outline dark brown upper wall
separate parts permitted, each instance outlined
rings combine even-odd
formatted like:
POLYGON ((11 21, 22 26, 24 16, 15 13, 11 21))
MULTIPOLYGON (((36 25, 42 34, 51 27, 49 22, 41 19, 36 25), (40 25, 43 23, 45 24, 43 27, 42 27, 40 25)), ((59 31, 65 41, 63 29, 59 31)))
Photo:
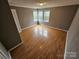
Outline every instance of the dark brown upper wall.
POLYGON ((57 7, 51 8, 50 16, 49 23, 44 23, 47 25, 57 28, 65 30, 68 30, 71 24, 75 14, 78 6, 76 5, 74 6, 69 6, 57 7))
POLYGON ((68 52, 72 52, 71 51, 75 53, 76 53, 74 58, 72 59, 79 59, 79 7, 78 9, 72 23, 70 27, 68 32, 67 33, 66 43, 65 50, 65 55, 64 53, 65 57, 63 58, 67 59, 71 59, 73 58, 68 56, 70 55, 66 53, 68 52))
POLYGON ((8 50, 12 48, 21 42, 21 40, 18 32, 13 18, 12 14, 10 10, 10 8, 8 4, 7 0, 0 0, 0 40, 7 49, 8 50))

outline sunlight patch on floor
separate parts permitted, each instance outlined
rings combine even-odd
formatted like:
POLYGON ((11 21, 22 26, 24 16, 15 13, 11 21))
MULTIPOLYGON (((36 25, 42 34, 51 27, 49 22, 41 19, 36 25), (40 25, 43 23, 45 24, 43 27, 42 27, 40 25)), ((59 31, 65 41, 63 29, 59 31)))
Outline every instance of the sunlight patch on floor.
POLYGON ((48 33, 47 28, 43 27, 45 26, 40 25, 36 25, 36 27, 34 29, 35 34, 40 35, 46 37, 48 36, 48 33))

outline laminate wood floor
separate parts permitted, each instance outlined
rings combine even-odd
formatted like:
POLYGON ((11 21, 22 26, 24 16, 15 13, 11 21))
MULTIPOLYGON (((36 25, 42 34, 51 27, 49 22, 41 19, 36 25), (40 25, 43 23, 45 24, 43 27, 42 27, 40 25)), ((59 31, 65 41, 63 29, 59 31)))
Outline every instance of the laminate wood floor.
POLYGON ((36 26, 23 30, 22 34, 21 32, 21 37, 24 42, 22 42, 24 43, 12 51, 11 52, 12 58, 15 59, 64 59, 64 54, 65 46, 66 36, 66 32, 58 30, 51 28, 49 28, 43 25, 36 25, 36 26))

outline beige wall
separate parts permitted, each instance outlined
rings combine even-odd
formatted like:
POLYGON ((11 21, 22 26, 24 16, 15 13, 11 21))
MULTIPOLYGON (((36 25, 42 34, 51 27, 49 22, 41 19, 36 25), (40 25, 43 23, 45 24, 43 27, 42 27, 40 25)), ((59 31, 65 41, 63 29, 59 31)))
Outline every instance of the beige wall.
POLYGON ((65 30, 68 30, 70 26, 72 21, 77 9, 77 6, 64 6, 62 7, 57 7, 51 8, 50 17, 49 22, 44 24, 57 28, 65 30))
MULTIPOLYGON (((65 6, 61 7, 47 8, 44 9, 50 9, 51 13, 50 11, 50 18, 48 23, 46 22, 42 23, 44 24, 52 27, 58 28, 64 30, 68 30, 72 22, 72 21, 77 9, 77 4, 76 6, 72 5, 74 6, 65 6)), ((17 12, 18 17, 20 22, 21 28, 24 28, 30 26, 34 24, 32 17, 33 17, 32 14, 33 9, 29 8, 13 7, 11 8, 15 8, 17 12)))
POLYGON ((34 24, 33 19, 33 18, 32 14, 33 16, 32 11, 34 11, 30 8, 17 7, 12 7, 10 8, 16 9, 16 10, 20 24, 22 29, 26 27, 32 26, 34 24))

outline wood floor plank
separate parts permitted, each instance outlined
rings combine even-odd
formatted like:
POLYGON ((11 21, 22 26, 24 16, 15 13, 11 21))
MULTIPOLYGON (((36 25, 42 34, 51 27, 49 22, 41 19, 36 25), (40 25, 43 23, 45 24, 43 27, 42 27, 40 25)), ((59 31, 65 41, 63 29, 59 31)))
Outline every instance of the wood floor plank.
POLYGON ((22 34, 21 32, 21 37, 24 42, 23 44, 12 51, 11 52, 12 58, 15 59, 64 59, 64 52, 65 46, 66 36, 66 32, 54 29, 49 28, 43 25, 37 25, 33 27, 28 29, 23 30, 22 34))

